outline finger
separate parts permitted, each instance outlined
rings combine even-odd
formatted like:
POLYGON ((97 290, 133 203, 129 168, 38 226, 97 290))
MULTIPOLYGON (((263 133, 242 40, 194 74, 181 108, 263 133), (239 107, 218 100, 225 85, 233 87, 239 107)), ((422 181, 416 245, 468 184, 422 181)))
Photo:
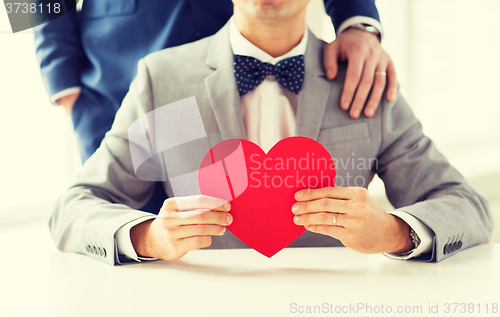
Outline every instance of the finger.
POLYGON ((206 210, 229 211, 231 207, 230 203, 223 199, 202 195, 195 195, 193 196, 175 197, 167 199, 164 203, 162 209, 174 211, 189 211, 206 210))
POLYGON ((338 212, 347 214, 351 213, 352 210, 347 207, 345 203, 349 200, 342 200, 330 198, 321 198, 319 199, 306 201, 304 202, 299 202, 295 203, 292 207, 292 213, 296 215, 301 215, 314 213, 329 212, 333 213, 338 212))
POLYGON ((339 227, 324 225, 308 225, 310 226, 305 226, 306 230, 313 232, 322 234, 330 236, 337 239, 341 241, 345 239, 346 235, 347 229, 343 228, 344 227, 339 227))
POLYGON ((339 47, 336 41, 334 41, 324 46, 324 67, 326 71, 327 78, 330 80, 334 79, 336 77, 338 70, 339 48, 339 47))
POLYGON ((348 64, 344 86, 343 91, 341 98, 341 108, 344 110, 348 110, 350 106, 353 99, 354 94, 358 85, 360 81, 363 70, 364 61, 361 56, 355 55, 348 60, 348 64))
POLYGON ((322 198, 326 198, 343 199, 345 200, 352 199, 366 191, 366 189, 361 187, 322 187, 324 188, 312 189, 306 189, 295 192, 295 199, 298 201, 303 201, 314 200, 322 198))
POLYGON ((300 225, 306 226, 311 225, 325 225, 343 227, 347 226, 348 221, 348 217, 341 213, 319 212, 321 213, 312 213, 294 216, 294 220, 295 224, 300 225))
POLYGON ((213 211, 209 211, 204 213, 198 214, 194 216, 185 218, 180 216, 176 221, 177 225, 187 225, 208 224, 212 224, 226 226, 232 223, 233 219, 232 214, 225 212, 213 211))
POLYGON ((350 110, 350 116, 353 118, 358 118, 364 106, 369 93, 372 88, 373 83, 374 79, 374 75, 377 64, 371 59, 365 63, 361 80, 357 88, 355 97, 350 110))
POLYGON ((390 102, 395 100, 397 95, 398 85, 396 73, 395 68, 392 62, 390 62, 387 68, 387 75, 388 85, 387 94, 387 98, 390 102))
POLYGON ((172 237, 176 239, 182 239, 195 236, 210 236, 214 235, 216 236, 220 236, 224 234, 226 230, 224 226, 218 225, 204 225, 198 224, 200 225, 186 225, 178 227, 178 229, 172 231, 172 237))
POLYGON ((379 66, 375 74, 374 83, 371 91, 369 100, 365 107, 365 115, 368 117, 372 117, 375 113, 381 100, 386 85, 387 79, 386 75, 380 74, 376 74, 380 72, 385 72, 386 68, 379 66))
POLYGON ((203 248, 205 248, 211 245, 212 241, 211 237, 209 236, 191 236, 193 237, 189 237, 182 239, 178 240, 178 245, 179 253, 184 253, 193 250, 203 248))

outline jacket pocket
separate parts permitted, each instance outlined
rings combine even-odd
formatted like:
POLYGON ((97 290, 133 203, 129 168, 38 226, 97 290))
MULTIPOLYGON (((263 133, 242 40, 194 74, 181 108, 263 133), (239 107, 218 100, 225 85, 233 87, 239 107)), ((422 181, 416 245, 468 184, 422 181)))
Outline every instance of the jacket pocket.
POLYGON ((97 18, 111 16, 130 15, 135 13, 137 5, 137 0, 85 0, 82 6, 81 15, 87 18, 97 18))
POLYGON ((368 126, 366 122, 357 123, 345 126, 337 127, 321 130, 318 136, 317 141, 323 145, 335 144, 340 143, 368 138, 370 137, 368 126))

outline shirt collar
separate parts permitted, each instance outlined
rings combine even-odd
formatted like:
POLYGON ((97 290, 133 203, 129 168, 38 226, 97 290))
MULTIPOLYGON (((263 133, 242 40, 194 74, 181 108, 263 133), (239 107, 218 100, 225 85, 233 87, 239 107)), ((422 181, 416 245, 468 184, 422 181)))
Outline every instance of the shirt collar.
POLYGON ((243 36, 241 34, 237 28, 232 16, 229 23, 229 34, 230 44, 234 55, 241 55, 253 57, 263 62, 269 63, 274 65, 280 61, 287 58, 294 56, 300 55, 304 55, 306 51, 308 39, 308 29, 305 25, 305 30, 301 40, 295 47, 285 54, 281 56, 274 58, 270 55, 254 45, 243 36))

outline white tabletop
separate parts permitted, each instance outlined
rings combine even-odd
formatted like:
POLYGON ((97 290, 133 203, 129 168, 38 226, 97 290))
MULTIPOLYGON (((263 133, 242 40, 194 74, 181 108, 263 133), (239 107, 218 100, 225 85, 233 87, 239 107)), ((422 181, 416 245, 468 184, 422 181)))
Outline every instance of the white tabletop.
POLYGON ((310 316, 314 315, 385 316, 390 308, 394 316, 500 316, 500 244, 481 245, 461 252, 439 263, 427 263, 393 260, 381 255, 362 255, 346 248, 286 248, 269 260, 251 249, 237 250, 204 250, 192 251, 179 261, 173 262, 158 261, 114 267, 83 255, 61 253, 54 248, 46 223, 0 230, 3 259, 1 265, 0 316, 238 316, 310 316), (439 308, 439 314, 429 314, 429 305, 439 308), (307 313, 308 306, 314 311, 315 305, 317 314, 307 313), (404 311, 398 315, 397 309, 404 311))

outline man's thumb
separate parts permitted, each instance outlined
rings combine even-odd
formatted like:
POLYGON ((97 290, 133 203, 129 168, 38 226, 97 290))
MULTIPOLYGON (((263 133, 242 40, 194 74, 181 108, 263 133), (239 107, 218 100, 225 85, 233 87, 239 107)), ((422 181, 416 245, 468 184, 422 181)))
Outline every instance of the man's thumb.
POLYGON ((334 79, 336 76, 338 71, 338 67, 339 49, 337 44, 335 41, 324 46, 324 66, 326 73, 327 78, 330 80, 334 79))

